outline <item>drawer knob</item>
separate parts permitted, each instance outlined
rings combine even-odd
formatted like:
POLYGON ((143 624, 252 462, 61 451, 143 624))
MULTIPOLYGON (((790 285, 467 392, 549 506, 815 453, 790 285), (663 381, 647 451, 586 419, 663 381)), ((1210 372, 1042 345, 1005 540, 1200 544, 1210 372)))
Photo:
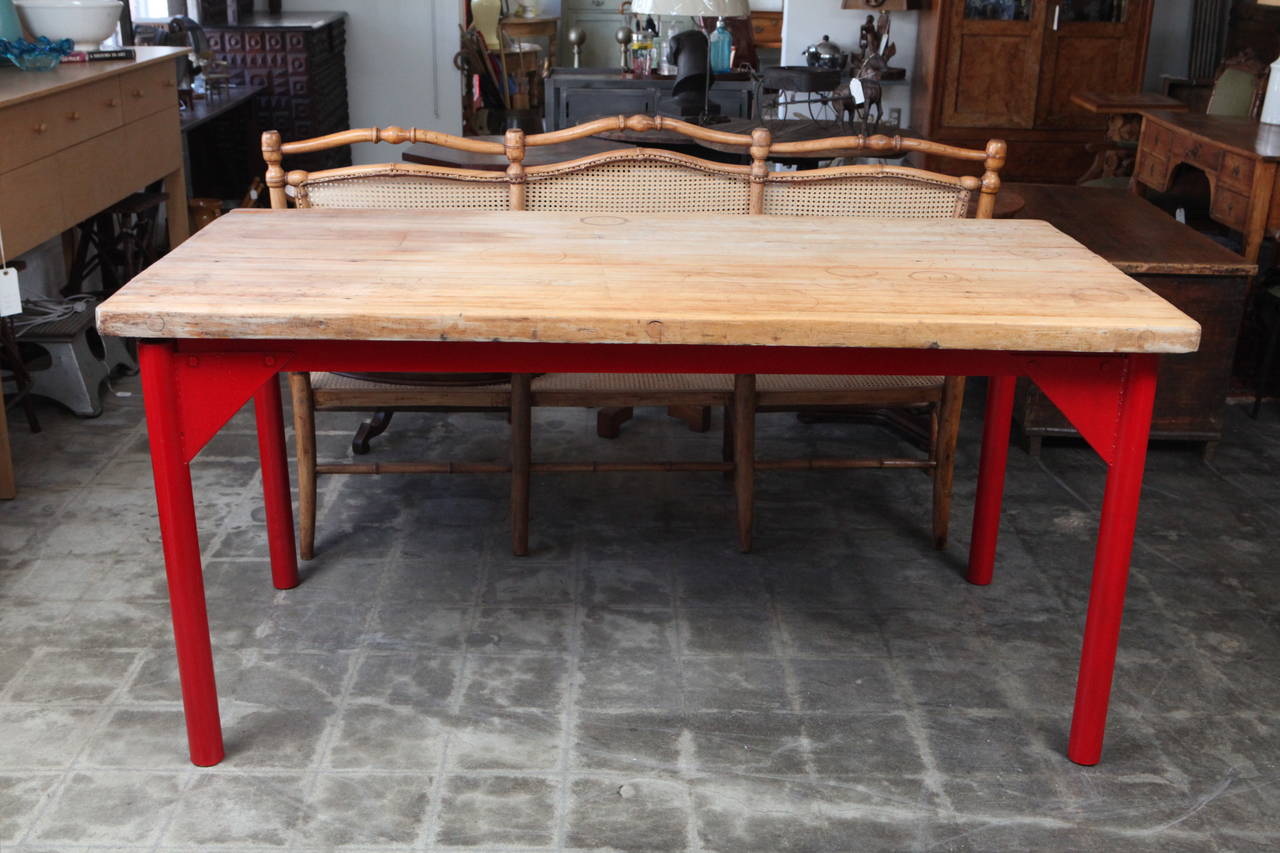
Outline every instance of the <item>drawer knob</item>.
POLYGON ((48 124, 45 122, 40 122, 33 127, 34 132, 38 134, 44 134, 48 129, 48 124))
POLYGON ((106 108, 114 108, 119 106, 119 102, 117 98, 111 97, 105 103, 106 108))
POLYGON ((166 88, 172 88, 176 86, 175 81, 170 79, 166 79, 162 82, 162 86, 166 88))
POLYGON ((73 111, 67 114, 67 119, 71 121, 76 121, 80 119, 80 115, 78 111, 73 111))
POLYGON ((131 94, 136 98, 140 98, 144 96, 144 93, 142 89, 134 89, 131 94))

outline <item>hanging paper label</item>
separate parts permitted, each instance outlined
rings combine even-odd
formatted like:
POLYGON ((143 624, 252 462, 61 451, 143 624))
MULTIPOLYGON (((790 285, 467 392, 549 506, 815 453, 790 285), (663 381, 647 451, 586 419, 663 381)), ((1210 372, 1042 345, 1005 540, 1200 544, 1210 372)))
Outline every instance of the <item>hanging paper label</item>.
POLYGON ((0 316, 9 316, 21 313, 22 309, 17 270, 10 268, 0 268, 0 316))
POLYGON ((855 77, 850 79, 849 86, 850 96, 854 103, 860 105, 866 101, 861 80, 855 77))

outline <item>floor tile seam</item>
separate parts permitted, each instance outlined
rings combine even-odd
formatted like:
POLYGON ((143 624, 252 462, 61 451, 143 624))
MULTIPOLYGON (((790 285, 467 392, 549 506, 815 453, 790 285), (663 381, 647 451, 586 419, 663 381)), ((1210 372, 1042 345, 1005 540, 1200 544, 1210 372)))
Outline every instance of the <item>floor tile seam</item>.
POLYGON ((570 577, 570 591, 572 603, 572 612, 566 652, 563 657, 566 661, 567 682, 561 713, 561 740, 557 765, 560 782, 556 805, 556 818, 552 836, 554 849, 562 850, 567 843, 569 827, 571 759, 573 755, 577 730, 577 712, 584 623, 586 614, 582 603, 585 593, 586 553, 579 536, 575 535, 570 545, 572 562, 570 577))
MULTIPOLYGON (((116 448, 101 459, 90 475, 80 484, 70 490, 61 504, 45 524, 46 529, 52 529, 61 525, 63 517, 72 504, 93 486, 93 481, 122 455, 127 447, 136 440, 136 435, 145 434, 145 419, 134 426, 117 443, 116 448)), ((32 559, 42 559, 45 555, 46 543, 40 542, 32 559)))
MULTIPOLYGON (((687 680, 685 668, 685 618, 680 585, 680 575, 673 560, 668 565, 668 585, 671 591, 672 623, 674 627, 674 656, 678 690, 680 699, 678 709, 682 718, 690 712, 685 687, 687 680)), ((677 767, 677 775, 680 779, 684 795, 685 822, 684 831, 686 853, 698 853, 702 850, 701 829, 693 787, 682 767, 677 767)), ((684 763, 678 759, 678 764, 684 763)))
POLYGON ((79 771, 77 766, 81 758, 101 731, 105 730, 107 721, 114 711, 112 707, 104 704, 97 706, 93 719, 83 740, 63 769, 63 773, 51 788, 48 797, 37 807, 27 828, 17 843, 20 847, 30 839, 54 804, 60 800, 72 776, 79 771))
POLYGON ((188 762, 179 784, 178 797, 175 803, 163 820, 157 832, 154 844, 149 847, 152 853, 161 847, 173 823, 176 819, 183 800, 195 786, 205 768, 199 768, 188 762))
MULTIPOLYGON (((454 717, 459 716, 467 683, 467 665, 470 650, 466 638, 479 618, 479 612, 490 575, 494 544, 489 537, 485 537, 477 567, 479 576, 476 581, 469 609, 470 620, 457 653, 458 661, 458 673, 446 706, 447 712, 454 717)), ((446 773, 449 765, 449 755, 453 734, 446 731, 441 745, 440 756, 428 795, 430 799, 426 816, 413 846, 415 850, 430 851, 435 850, 440 819, 442 815, 446 773)))
POLYGON ((904 723, 915 745, 924 769, 923 778, 925 788, 937 798, 939 815, 946 817, 954 814, 955 810, 943 783, 945 775, 939 768, 923 719, 924 713, 907 676, 902 671, 896 660, 892 656, 886 662, 886 669, 906 711, 904 723))
MULTIPOLYGON (((1176 611, 1170 607, 1155 585, 1149 585, 1152 598, 1161 614, 1162 620, 1179 633, 1183 642, 1179 644, 1189 650, 1192 666, 1204 683, 1212 683, 1225 677, 1208 653, 1196 641, 1196 634, 1180 624, 1175 617, 1176 611)), ((1186 785, 1186 774, 1179 770, 1168 757, 1163 748, 1163 741, 1157 738, 1147 740, 1153 749, 1157 750, 1166 769, 1183 777, 1183 784, 1186 785)), ((1150 707, 1150 699, 1156 694, 1154 689, 1137 709, 1135 723, 1149 719, 1150 707)), ((1153 549, 1143 541, 1143 537, 1135 535, 1134 546, 1146 553, 1153 553, 1153 549)), ((1167 667, 1162 675, 1161 685, 1169 675, 1167 667)))
MULTIPOLYGON (((309 767, 311 775, 303 785, 304 797, 311 797, 320 783, 321 776, 326 770, 339 729, 350 706, 351 694, 358 674, 365 661, 367 649, 361 644, 350 655, 337 697, 332 706, 333 710, 317 743, 313 759, 309 767)), ((374 591, 375 597, 390 583, 390 567, 403 551, 403 535, 397 537, 385 558, 379 561, 381 565, 374 591)), ((377 617, 377 608, 368 606, 361 629, 361 638, 369 636, 377 617)), ((294 827, 289 836, 291 843, 301 831, 301 827, 294 827)), ((299 586, 305 591, 305 582, 299 586)))
MULTIPOLYGON (((24 705, 29 703, 12 702, 9 698, 17 688, 17 686, 38 659, 45 648, 41 646, 28 647, 32 652, 30 656, 10 677, 8 682, 0 691, 0 709, 10 706, 24 705)), ((33 703, 42 705, 43 703, 33 703)))
MULTIPOLYGON (((791 649, 791 643, 782 618, 772 586, 769 583, 770 645, 782 668, 784 689, 792 711, 797 713, 804 706, 798 680, 791 659, 784 653, 791 649)), ((802 725, 800 737, 800 752, 807 775, 816 778, 817 774, 814 762, 813 743, 802 725)))
MULTIPOLYGON (((214 533, 209 539, 207 546, 201 549, 200 560, 202 571, 206 560, 220 548, 230 532, 235 514, 233 510, 225 516, 214 533)), ((247 482, 240 490, 239 506, 250 507, 248 514, 251 524, 252 520, 253 493, 257 491, 262 501, 262 478, 261 465, 259 465, 247 482)), ((197 539, 199 530, 198 506, 197 508, 197 539)), ((234 459, 242 460, 246 457, 234 457, 234 459)), ((204 585, 202 578, 202 590, 204 585)))

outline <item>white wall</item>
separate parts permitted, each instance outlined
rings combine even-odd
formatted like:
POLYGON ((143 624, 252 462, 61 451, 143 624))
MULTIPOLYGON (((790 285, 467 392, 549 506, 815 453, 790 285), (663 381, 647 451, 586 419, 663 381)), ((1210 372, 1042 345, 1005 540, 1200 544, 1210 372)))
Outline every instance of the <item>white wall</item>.
MULTIPOLYGON (((827 35, 847 53, 858 51, 858 33, 868 14, 867 10, 845 10, 841 8, 841 0, 784 0, 782 65, 804 65, 802 54, 805 48, 827 35)), ((907 69, 906 81, 886 83, 883 87, 882 103, 887 118, 890 109, 901 109, 904 123, 910 115, 910 88, 918 24, 918 12, 891 12, 890 41, 897 45, 897 52, 889 64, 907 69)))
MULTIPOLYGON (((457 50, 461 0, 284 0, 285 12, 345 10, 348 14, 346 56, 350 117, 353 128, 392 124, 461 133, 461 85, 459 72, 451 64, 457 50)), ((387 156, 384 147, 358 144, 352 148, 356 163, 383 162, 387 156)), ((259 0, 258 7, 265 10, 265 0, 259 0)))

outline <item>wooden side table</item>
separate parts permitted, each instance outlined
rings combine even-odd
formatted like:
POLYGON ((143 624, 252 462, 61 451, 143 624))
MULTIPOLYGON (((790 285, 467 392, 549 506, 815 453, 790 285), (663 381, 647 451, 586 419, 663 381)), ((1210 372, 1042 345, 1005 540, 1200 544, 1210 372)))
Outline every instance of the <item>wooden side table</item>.
POLYGON ((513 95, 512 106, 518 109, 540 108, 542 104, 542 90, 536 83, 544 61, 538 55, 521 49, 521 41, 528 38, 545 38, 548 44, 546 56, 553 65, 558 42, 559 16, 542 17, 502 17, 498 23, 498 32, 503 45, 514 44, 514 48, 506 49, 503 61, 508 70, 517 80, 517 90, 513 95))
MULTIPOLYGON (((1025 204, 1017 218, 1046 220, 1193 317, 1203 327, 1200 349, 1194 353, 1161 359, 1151 434, 1153 438, 1204 442, 1204 458, 1210 458, 1222 433, 1227 391, 1248 284, 1257 267, 1125 190, 1034 184, 1011 184, 1006 187, 1021 196, 1025 204)), ((1014 413, 1029 451, 1037 456, 1044 437, 1074 437, 1078 434, 1039 387, 1024 379, 1020 384, 1014 413)))
POLYGON ((1137 141, 1139 138, 1143 113, 1150 110, 1187 111, 1187 105, 1169 96, 1152 93, 1118 93, 1083 91, 1071 94, 1070 101, 1088 112, 1107 116, 1106 141, 1112 144, 1096 152, 1096 157, 1088 172, 1080 178, 1080 183, 1098 178, 1129 177, 1133 174, 1137 141))

